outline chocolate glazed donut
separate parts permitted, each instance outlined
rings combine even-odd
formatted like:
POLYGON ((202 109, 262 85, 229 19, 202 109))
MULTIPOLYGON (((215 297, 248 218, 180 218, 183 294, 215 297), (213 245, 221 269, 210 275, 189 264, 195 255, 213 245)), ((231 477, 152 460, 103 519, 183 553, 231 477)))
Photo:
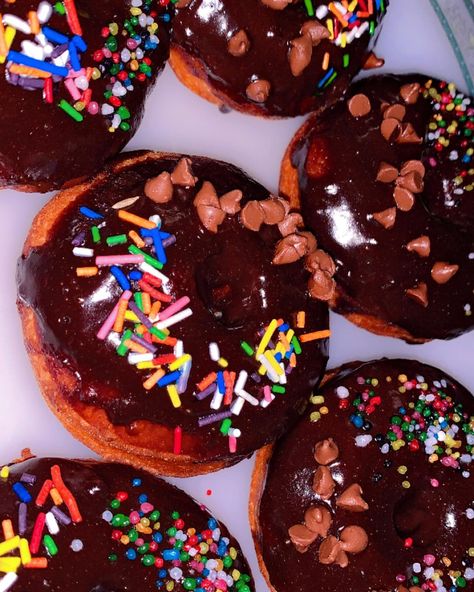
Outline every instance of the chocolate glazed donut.
POLYGON ((316 289, 315 296, 327 298, 332 308, 356 324, 375 333, 402 338, 409 342, 452 338, 472 329, 474 322, 472 313, 474 280, 474 199, 473 137, 474 111, 471 98, 462 94, 454 86, 418 75, 400 77, 384 76, 363 80, 352 87, 347 100, 319 119, 310 119, 298 132, 289 147, 282 165, 280 191, 296 201, 299 197, 304 218, 334 262, 333 292, 328 289, 322 296, 316 289))
POLYGON ((473 475, 474 455, 474 408, 472 396, 464 387, 440 370, 413 360, 382 360, 367 362, 354 362, 328 374, 322 387, 315 392, 312 405, 297 426, 274 445, 258 452, 252 483, 250 501, 250 520, 260 566, 271 590, 309 592, 315 587, 332 592, 348 589, 358 592, 420 592, 430 590, 472 591, 474 587, 473 475))
POLYGON ((0 588, 9 592, 43 591, 56 592, 121 592, 133 590, 148 592, 171 588, 176 591, 193 590, 197 592, 213 589, 215 585, 236 586, 244 592, 254 591, 254 585, 248 565, 237 542, 222 523, 213 518, 204 506, 197 503, 181 490, 140 470, 119 464, 49 458, 33 459, 3 469, 0 484, 0 521, 3 527, 0 537, 0 588))
POLYGON ((119 153, 135 133, 142 118, 145 100, 168 56, 170 16, 160 3, 149 0, 140 0, 132 4, 131 0, 67 0, 57 3, 41 0, 0 0, 0 97, 1 104, 0 133, 0 188, 9 187, 24 191, 48 191, 78 182, 99 170, 107 160, 119 153))
POLYGON ((107 458, 134 463, 163 473, 183 476, 208 472, 237 462, 282 434, 304 410, 313 387, 320 381, 327 360, 328 306, 308 296, 308 274, 301 261, 308 253, 323 256, 312 234, 304 231, 300 214, 292 212, 287 201, 271 196, 266 189, 231 165, 201 157, 186 157, 157 153, 132 153, 122 158, 89 183, 61 193, 47 205, 34 222, 18 267, 19 303, 27 349, 47 403, 74 435, 107 458))
POLYGON ((178 0, 174 22, 170 64, 180 80, 193 91, 218 105, 265 117, 290 117, 321 109, 333 103, 344 94, 350 81, 364 65, 368 68, 379 67, 384 63, 369 52, 375 35, 389 3, 382 0, 371 1, 361 0, 350 3, 350 10, 340 3, 317 0, 225 0, 221 2, 210 2, 206 0, 178 0))

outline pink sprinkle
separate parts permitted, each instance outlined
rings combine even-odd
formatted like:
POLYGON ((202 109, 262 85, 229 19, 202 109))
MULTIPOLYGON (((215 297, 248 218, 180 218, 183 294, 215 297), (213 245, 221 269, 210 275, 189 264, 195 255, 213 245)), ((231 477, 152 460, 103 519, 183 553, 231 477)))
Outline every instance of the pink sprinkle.
POLYGON ((136 511, 132 511, 129 516, 130 522, 133 524, 138 524, 140 521, 140 516, 138 512, 136 511))
POLYGON ((125 300, 129 301, 132 295, 131 291, 127 290, 123 292, 121 297, 99 330, 97 334, 98 339, 105 340, 109 334, 112 329, 116 319, 120 300, 125 300))
POLYGON ((437 479, 433 478, 432 478, 430 482, 433 488, 434 486, 435 488, 439 486, 439 481, 437 479))
POLYGON ((221 579, 216 579, 218 580, 215 580, 214 584, 217 589, 220 590, 226 591, 227 589, 227 584, 225 580, 221 579))
POLYGON ((452 457, 448 456, 447 457, 443 457, 441 460, 441 463, 445 466, 454 468, 458 468, 459 466, 459 464, 457 460, 452 457))
POLYGON ((189 297, 185 296, 180 298, 175 302, 159 313, 158 318, 159 322, 167 319, 175 314, 188 305, 190 301, 189 297))
POLYGON ((406 578, 404 575, 400 574, 396 576, 396 581, 399 582, 403 582, 407 579, 406 578))
POLYGON ((87 109, 88 113, 92 115, 96 115, 99 111, 99 106, 97 102, 95 101, 91 101, 88 105, 87 109))
POLYGON ((437 162, 435 158, 434 157, 430 157, 429 159, 429 163, 432 167, 436 167, 437 166, 437 162))
POLYGON ((138 547, 142 546, 144 543, 144 539, 142 538, 138 538, 137 540, 136 538, 135 545, 138 547))
POLYGON ((141 504, 140 509, 144 514, 149 513, 153 511, 154 510, 154 506, 150 503, 149 502, 145 502, 141 504))
POLYGON ((99 266, 125 265, 130 264, 138 264, 143 263, 144 259, 143 255, 126 254, 126 255, 97 256, 95 260, 96 265, 99 266))
POLYGON ((237 449, 237 438, 234 436, 229 436, 229 449, 230 453, 236 453, 237 449))
POLYGON ((265 401, 272 402, 272 396, 271 389, 269 385, 266 385, 263 390, 264 394, 264 397, 265 401))
POLYGON ((434 564, 435 560, 435 556, 431 554, 427 554, 423 556, 423 561, 427 566, 431 566, 434 564))
POLYGON ((64 83, 73 100, 77 101, 81 99, 81 94, 79 90, 75 84, 72 78, 65 78, 64 83))
POLYGON ((364 384, 365 383, 365 379, 362 377, 358 377, 357 379, 357 383, 360 385, 364 384))

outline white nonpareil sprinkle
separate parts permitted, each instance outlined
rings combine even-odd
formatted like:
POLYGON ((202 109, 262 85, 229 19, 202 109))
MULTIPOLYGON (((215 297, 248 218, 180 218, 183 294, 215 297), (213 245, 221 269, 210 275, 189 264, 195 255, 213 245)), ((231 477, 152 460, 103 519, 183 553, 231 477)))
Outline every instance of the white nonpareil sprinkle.
POLYGON ((366 447, 372 440, 373 439, 371 435, 359 435, 355 437, 355 443, 357 447, 366 447))
POLYGON ((349 397, 349 392, 347 388, 343 386, 338 386, 336 389, 336 394, 339 399, 345 399, 349 397))
POLYGON ((84 547, 82 540, 78 539, 75 539, 71 542, 70 547, 74 552, 81 552, 84 547))

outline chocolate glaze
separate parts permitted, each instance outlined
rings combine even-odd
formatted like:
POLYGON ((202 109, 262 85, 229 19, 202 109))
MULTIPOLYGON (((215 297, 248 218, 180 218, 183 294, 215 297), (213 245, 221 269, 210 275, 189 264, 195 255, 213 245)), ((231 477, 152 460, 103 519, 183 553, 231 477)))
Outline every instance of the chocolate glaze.
MULTIPOLYGON (((80 524, 60 525, 59 534, 52 536, 58 548, 58 555, 48 558, 48 567, 44 569, 19 569, 17 582, 11 588, 17 592, 36 590, 83 592, 124 592, 135 588, 148 591, 158 590, 156 584, 158 568, 143 566, 139 558, 133 561, 125 557, 127 546, 111 538, 113 527, 101 517, 104 511, 111 509, 109 505, 119 491, 127 492, 130 498, 112 513, 122 512, 127 515, 134 509, 139 510, 138 495, 148 494, 148 501, 160 511, 161 530, 164 538, 156 555, 170 546, 167 542, 166 530, 175 524, 170 514, 177 510, 185 523, 185 528, 195 528, 199 532, 206 529, 209 515, 205 507, 198 504, 181 490, 140 470, 118 464, 46 458, 30 460, 10 467, 10 478, 0 481, 0 520, 10 519, 18 535, 18 510, 19 500, 11 488, 24 472, 36 476, 35 486, 24 485, 34 500, 27 507, 27 531, 24 536, 30 540, 36 517, 40 511, 48 512, 53 504, 49 497, 43 508, 36 507, 35 500, 45 479, 51 479, 50 467, 59 464, 64 482, 76 498, 83 520, 80 524), (75 552, 69 547, 74 538, 83 541, 83 550, 75 552), (143 483, 138 487, 132 487, 131 482, 138 477, 143 483), (117 554, 117 561, 111 562, 108 558, 110 554, 117 554)), ((235 540, 231 536, 224 525, 219 524, 223 536, 229 537, 232 545, 239 551, 234 566, 249 575, 249 568, 235 540)), ((41 544, 40 552, 34 556, 49 557, 41 544)), ((187 568, 183 568, 184 576, 197 577, 187 568)), ((174 590, 185 590, 181 582, 176 582, 174 590)), ((68 515, 68 509, 62 504, 59 508, 68 515)), ((209 553, 208 558, 217 558, 215 554, 209 553)), ((168 561, 165 569, 173 568, 168 561)), ((144 535, 144 539, 149 540, 150 535, 144 535)), ((253 590, 253 582, 247 585, 253 590)), ((130 527, 122 529, 128 531, 130 527)))
MULTIPOLYGON (((414 402, 421 390, 415 388, 400 394, 400 376, 405 375, 409 382, 421 375, 431 390, 433 381, 447 381, 440 387, 471 416, 471 434, 474 409, 470 393, 442 371, 415 361, 401 360, 381 360, 364 363, 357 362, 345 367, 316 394, 322 396, 330 412, 315 423, 309 418, 321 405, 312 407, 294 429, 276 444, 269 466, 266 484, 261 500, 259 519, 261 529, 260 542, 264 562, 276 591, 297 590, 302 592, 313 590, 315 584, 329 592, 344 589, 358 591, 394 591, 400 583, 408 589, 414 583, 395 579, 397 575, 409 576, 412 564, 420 563, 424 571, 423 557, 428 554, 435 555, 434 569, 443 569, 443 582, 447 590, 452 585, 445 566, 439 561, 445 556, 452 561, 449 569, 462 571, 473 564, 473 558, 466 556, 466 550, 474 545, 472 523, 466 515, 467 508, 472 507, 472 461, 458 469, 445 466, 439 461, 430 463, 423 447, 414 452, 406 445, 397 451, 390 449, 385 455, 380 448, 386 440, 376 443, 375 435, 387 435, 393 415, 397 415, 401 404, 408 409, 409 402, 414 402), (368 534, 368 547, 356 555, 350 554, 347 568, 321 564, 318 559, 319 538, 303 553, 299 553, 289 539, 288 528, 303 521, 305 512, 310 506, 323 503, 331 510, 333 522, 329 533, 336 536, 344 526, 359 525, 368 534), (315 444, 331 437, 339 448, 339 458, 329 466, 336 481, 335 497, 322 503, 311 488, 317 465, 314 456, 315 444), (369 426, 357 429, 349 419, 355 408, 352 403, 364 389, 373 390, 382 402, 368 418, 369 426), (361 485, 363 498, 369 506, 367 511, 353 512, 336 507, 335 502, 343 490, 353 483, 361 485), (355 446, 355 436, 370 435, 374 438, 365 448, 355 446), (339 387, 348 389, 348 399, 341 400, 335 390, 339 387), (379 381, 377 387, 360 383, 375 378, 379 381), (405 548, 406 538, 413 539, 412 547, 405 548), (339 409, 344 400, 349 403, 347 409, 339 409), (439 480, 439 487, 433 487, 431 479, 439 480), (462 471, 471 471, 470 477, 463 477, 462 471), (409 489, 402 486, 404 481, 411 483, 409 489), (398 467, 407 467, 403 475, 398 467)), ((465 434, 459 429, 463 443, 461 453, 465 453, 465 434)), ((472 582, 468 581, 466 590, 472 590, 472 582)), ((422 572, 419 584, 420 588, 424 581, 422 572)))
MULTIPOLYGON (((220 422, 204 428, 198 428, 198 417, 211 413, 210 398, 198 402, 192 394, 198 381, 219 368, 209 357, 208 346, 212 340, 219 344, 221 355, 229 361, 229 370, 254 372, 258 366, 241 349, 240 340, 256 343, 256 333, 274 318, 282 318, 291 323, 293 313, 306 309, 306 332, 327 328, 328 318, 326 306, 312 300, 307 293, 307 275, 301 262, 276 266, 271 264, 275 242, 280 238, 276 226, 264 226, 260 233, 244 229, 237 216, 227 216, 216 234, 206 231, 200 223, 192 200, 205 180, 213 183, 219 196, 238 187, 243 193, 242 207, 247 200, 268 198, 268 191, 234 166, 200 157, 192 157, 193 174, 200 179, 194 188, 175 187, 174 198, 166 204, 157 205, 143 195, 146 179, 174 169, 179 158, 171 156, 158 159, 148 159, 117 173, 112 172, 86 192, 56 220, 52 236, 44 247, 32 250, 18 262, 19 301, 34 308, 41 333, 45 352, 64 364, 81 379, 73 392, 63 389, 63 395, 71 405, 91 405, 105 409, 112 424, 133 426, 134 421, 143 419, 173 427, 180 425, 184 433, 183 452, 199 460, 223 458, 236 461, 276 438, 303 410, 312 389, 323 373, 327 357, 327 340, 312 341, 304 346, 296 367, 288 378, 287 393, 279 397, 266 409, 245 404, 240 416, 233 416, 233 426, 242 430, 237 455, 229 455, 227 439, 219 434, 220 422), (72 255, 71 238, 82 229, 89 229, 90 223, 77 211, 82 204, 106 214, 106 227, 102 231, 103 237, 128 231, 132 227, 119 221, 111 206, 119 200, 136 195, 142 196, 131 208, 134 213, 146 217, 158 213, 163 219, 163 229, 177 236, 177 243, 167 249, 168 261, 163 271, 170 277, 176 297, 189 295, 193 314, 171 334, 183 340, 185 351, 192 355, 193 363, 188 389, 182 397, 182 407, 173 410, 165 390, 144 391, 142 383, 146 376, 117 355, 113 346, 97 340, 96 333, 122 292, 105 267, 94 278, 77 279, 74 268, 85 263, 72 255)), ((170 452, 173 447, 172 438, 155 442, 156 450, 170 452)), ((124 246, 96 248, 96 253, 127 253, 124 246)), ((246 389, 261 400, 261 388, 249 378, 246 389)))
MULTIPOLYGON (((0 119, 0 136, 2 140, 0 151, 0 186, 27 186, 30 190, 47 191, 62 187, 65 183, 90 175, 100 169, 105 162, 120 152, 136 131, 142 118, 145 100, 168 56, 169 42, 167 26, 162 20, 158 20, 159 28, 157 32, 160 42, 157 49, 145 52, 151 60, 153 75, 144 82, 135 82, 133 91, 121 99, 131 114, 129 131, 118 130, 113 133, 109 132, 110 121, 100 114, 94 115, 85 114, 83 122, 76 122, 59 108, 58 104, 61 99, 74 102, 62 83, 55 88, 53 104, 48 104, 43 100, 42 89, 30 90, 10 84, 5 77, 5 64, 0 64, 0 94, 2 106, 2 115, 0 119)), ((120 25, 130 17, 130 0, 108 0, 102 3, 91 0, 77 0, 76 4, 83 31, 83 37, 88 46, 80 61, 84 67, 93 67, 98 64, 93 59, 94 52, 101 49, 105 43, 100 31, 114 21, 120 25)), ((0 0, 0 14, 14 14, 25 20, 28 11, 38 9, 39 0, 11 2, 0 0)), ((94 100, 100 104, 105 101, 103 93, 111 83, 110 76, 90 82, 94 100)), ((62 33, 69 34, 66 18, 54 13, 48 25, 62 33)), ((20 41, 35 38, 18 33, 11 48, 21 52, 20 41)), ((125 46, 119 35, 119 52, 125 46)), ((157 7, 156 12, 163 14, 164 9, 157 7)))
MULTIPOLYGON (((283 117, 294 116, 316 110, 333 103, 344 93, 350 81, 361 68, 366 58, 372 39, 367 32, 343 49, 326 39, 313 49, 311 62, 298 78, 291 73, 288 56, 291 41, 299 37, 302 25, 309 20, 318 20, 314 18, 310 19, 302 2, 291 4, 281 11, 265 6, 261 0, 226 0, 222 2, 203 0, 192 0, 185 8, 177 9, 173 27, 173 43, 201 62, 211 85, 220 93, 242 106, 250 105, 262 115, 283 117), (270 81, 271 89, 267 100, 261 104, 249 101, 245 89, 255 78, 270 81), (240 30, 244 30, 250 41, 250 48, 245 55, 238 57, 231 55, 227 49, 228 40, 240 30), (330 56, 330 67, 334 67, 338 74, 335 82, 322 92, 318 90, 318 83, 329 71, 322 68, 323 57, 327 51, 330 56), (343 69, 342 60, 345 53, 350 53, 349 67, 343 69)), ((377 10, 375 22, 380 23, 383 15, 377 10)), ((313 1, 315 9, 327 2, 313 1)), ((326 17, 320 22, 326 26, 326 17)))
MULTIPOLYGON (((350 96, 362 93, 368 97, 372 108, 367 116, 355 118, 350 113, 344 102, 318 121, 313 121, 295 147, 291 156, 294 166, 298 168, 303 213, 307 223, 316 235, 320 246, 332 256, 337 265, 335 278, 342 295, 335 307, 341 314, 354 313, 371 315, 402 328, 416 338, 452 338, 472 328, 474 317, 470 314, 473 301, 474 259, 468 255, 474 251, 472 191, 466 191, 461 195, 454 194, 454 178, 472 165, 449 159, 452 150, 464 154, 467 148, 461 149, 461 141, 472 147, 472 137, 459 134, 451 139, 450 147, 438 153, 426 134, 433 115, 432 101, 420 96, 415 105, 406 105, 406 115, 403 121, 411 123, 420 137, 425 138, 422 144, 402 144, 386 141, 380 131, 382 103, 404 103, 399 94, 402 85, 414 82, 424 85, 427 79, 416 74, 402 77, 383 76, 361 81, 352 87, 350 96), (400 169, 402 163, 412 159, 421 160, 426 168, 424 192, 415 195, 415 206, 408 212, 398 210, 394 227, 386 229, 372 218, 372 214, 394 207, 394 183, 383 183, 375 180, 382 160, 400 169), (459 265, 459 271, 444 285, 437 284, 431 277, 432 266, 439 261, 459 265), (420 282, 427 283, 429 305, 425 308, 405 295, 405 291, 420 282), (406 249, 405 244, 423 235, 430 237, 431 253, 424 258, 406 249), (306 171, 309 150, 319 162, 320 177, 311 177, 306 171), (430 164, 430 158, 435 158, 436 166, 430 164)), ((449 114, 445 113, 448 126, 452 119, 449 114)))

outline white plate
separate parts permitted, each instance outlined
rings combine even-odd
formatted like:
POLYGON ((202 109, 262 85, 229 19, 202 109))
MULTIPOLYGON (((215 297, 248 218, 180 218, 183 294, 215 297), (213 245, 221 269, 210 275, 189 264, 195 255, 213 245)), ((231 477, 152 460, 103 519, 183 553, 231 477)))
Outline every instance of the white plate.
MULTIPOLYGON (((16 456, 27 445, 37 454, 79 457, 92 457, 91 452, 72 438, 49 411, 41 398, 23 346, 20 325, 15 306, 16 292, 15 275, 16 261, 32 219, 47 200, 47 196, 27 195, 4 190, 0 195, 0 219, 3 223, 0 238, 0 272, 3 278, 0 302, 0 464, 16 456)), ((145 120, 128 148, 149 148, 208 155, 232 162, 240 166, 271 190, 276 191, 281 157, 286 146, 302 120, 265 121, 233 113, 224 115, 183 88, 167 68, 149 100, 145 120)), ((466 85, 447 38, 428 0, 392 0, 376 52, 386 59, 386 71, 406 72, 419 71, 453 81, 466 91, 466 85)), ((354 327, 339 316, 332 315, 331 367, 355 358, 370 359, 385 355, 415 358, 443 368, 474 391, 474 332, 449 342, 434 342, 421 346, 410 346, 398 340, 377 337, 354 327)), ((251 563, 259 592, 267 590, 257 566, 247 520, 247 498, 253 461, 249 460, 217 474, 184 480, 174 480, 178 485, 209 506, 216 516, 224 520, 239 540, 251 563)))

